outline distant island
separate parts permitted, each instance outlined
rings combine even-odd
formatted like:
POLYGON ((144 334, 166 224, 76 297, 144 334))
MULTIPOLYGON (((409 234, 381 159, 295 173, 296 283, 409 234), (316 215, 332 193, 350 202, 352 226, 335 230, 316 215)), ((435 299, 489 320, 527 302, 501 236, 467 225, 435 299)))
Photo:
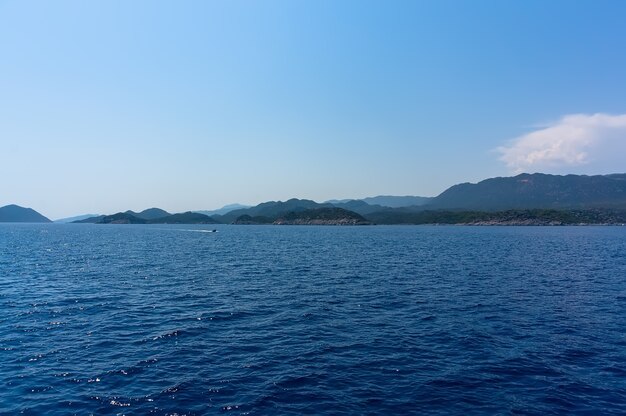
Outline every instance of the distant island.
MULTIPOLYGON (((110 215, 84 216, 73 223, 114 224, 219 224, 332 225, 402 224, 519 225, 547 225, 626 224, 626 174, 594 175, 552 175, 536 173, 506 177, 490 178, 475 184, 465 183, 452 186, 436 197, 400 196, 379 196, 360 199, 331 200, 321 203, 305 199, 290 199, 286 201, 269 201, 251 207, 235 204, 213 211, 198 211, 173 214, 159 208, 150 208, 140 212, 126 211, 110 215)), ((51 222, 48 218, 29 208, 9 205, 0 209, 0 222, 51 222)))
POLYGON ((12 204, 6 206, 0 207, 0 222, 27 223, 50 223, 52 221, 31 208, 26 208, 12 204))
POLYGON ((218 222, 212 218, 203 214, 190 212, 175 214, 170 214, 165 211, 153 208, 139 213, 135 213, 131 211, 122 212, 111 215, 94 217, 81 220, 74 222, 77 223, 110 224, 217 224, 218 222), (156 212, 160 214, 165 213, 163 216, 155 216, 156 212))
POLYGON ((330 207, 324 207, 322 208, 308 209, 300 211, 291 211, 284 214, 275 219, 264 216, 252 216, 245 214, 238 217, 233 223, 236 224, 263 224, 286 225, 372 225, 373 223, 357 213, 342 208, 330 207))

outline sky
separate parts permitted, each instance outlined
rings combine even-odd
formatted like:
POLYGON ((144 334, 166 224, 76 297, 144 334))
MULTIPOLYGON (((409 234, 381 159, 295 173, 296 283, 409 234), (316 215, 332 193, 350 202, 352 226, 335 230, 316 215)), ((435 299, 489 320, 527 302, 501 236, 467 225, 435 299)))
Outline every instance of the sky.
POLYGON ((13 204, 31 207, 52 219, 88 213, 107 213, 158 206, 172 212, 218 208, 230 203, 252 204, 295 197, 317 200, 356 198, 383 194, 435 196, 453 184, 527 172, 594 174, 626 172, 626 1, 484 1, 317 1, 14 1, 0 0, 0 205, 13 204))

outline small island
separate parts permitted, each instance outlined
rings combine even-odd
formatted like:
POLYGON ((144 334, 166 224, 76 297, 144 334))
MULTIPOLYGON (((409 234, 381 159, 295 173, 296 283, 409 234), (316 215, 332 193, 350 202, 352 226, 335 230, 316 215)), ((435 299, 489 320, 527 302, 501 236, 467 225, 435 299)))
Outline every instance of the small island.
POLYGON ((348 225, 352 226, 357 225, 372 225, 373 223, 357 213, 342 208, 328 207, 312 209, 297 211, 291 211, 274 219, 266 217, 260 216, 253 217, 249 215, 243 215, 237 218, 233 223, 236 224, 263 224, 286 225, 339 225, 344 226, 348 225))

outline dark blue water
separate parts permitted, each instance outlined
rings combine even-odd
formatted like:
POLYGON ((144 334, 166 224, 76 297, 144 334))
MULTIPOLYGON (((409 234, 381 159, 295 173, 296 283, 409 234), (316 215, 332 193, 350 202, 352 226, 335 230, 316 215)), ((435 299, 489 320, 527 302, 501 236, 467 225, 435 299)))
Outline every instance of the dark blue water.
POLYGON ((0 413, 53 414, 265 414, 626 414, 626 227, 341 227, 221 226, 218 233, 199 233, 186 226, 0 225, 0 413))

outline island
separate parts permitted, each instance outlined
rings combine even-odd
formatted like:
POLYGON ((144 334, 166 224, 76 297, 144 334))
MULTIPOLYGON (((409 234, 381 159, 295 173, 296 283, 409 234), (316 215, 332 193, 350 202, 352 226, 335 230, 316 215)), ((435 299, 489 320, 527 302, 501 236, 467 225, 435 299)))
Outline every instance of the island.
POLYGON ((51 220, 31 208, 27 208, 12 204, 0 207, 0 222, 25 223, 50 223, 51 220))
POLYGON ((373 223, 357 213, 342 208, 330 207, 309 209, 298 211, 291 211, 274 219, 268 217, 260 216, 253 217, 249 215, 243 215, 237 218, 233 223, 236 224, 263 224, 286 225, 339 225, 343 226, 350 225, 372 225, 373 223))
POLYGON ((189 211, 184 213, 172 214, 168 214, 162 217, 154 218, 143 218, 136 214, 131 214, 132 211, 128 211, 124 212, 120 212, 112 215, 100 216, 77 221, 74 222, 79 223, 108 224, 217 224, 218 222, 212 218, 206 215, 189 211))

